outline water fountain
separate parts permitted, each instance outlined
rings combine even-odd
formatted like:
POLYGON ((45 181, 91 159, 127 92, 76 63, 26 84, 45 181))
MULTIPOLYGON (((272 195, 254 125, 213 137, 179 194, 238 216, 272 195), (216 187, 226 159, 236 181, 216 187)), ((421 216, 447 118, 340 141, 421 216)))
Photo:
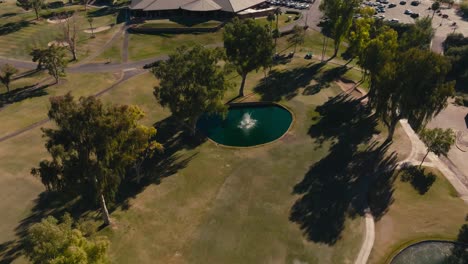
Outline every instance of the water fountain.
POLYGON ((226 115, 206 114, 202 115, 197 122, 197 129, 216 143, 228 146, 241 147, 246 147, 260 145, 274 141, 283 136, 289 129, 292 123, 293 119, 292 113, 280 105, 268 103, 258 104, 231 104, 226 115))
POLYGON ((248 130, 252 128, 256 125, 257 121, 257 120, 251 118, 251 114, 249 113, 244 113, 243 117, 242 115, 242 119, 240 122, 238 126, 238 128, 245 130, 248 130))

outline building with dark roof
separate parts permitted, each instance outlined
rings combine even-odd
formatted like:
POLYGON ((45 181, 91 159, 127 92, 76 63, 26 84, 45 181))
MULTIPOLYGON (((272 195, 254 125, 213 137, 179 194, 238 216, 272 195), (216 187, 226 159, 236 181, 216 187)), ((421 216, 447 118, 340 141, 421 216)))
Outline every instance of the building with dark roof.
POLYGON ((129 10, 132 10, 134 15, 147 16, 147 17, 158 16, 182 14, 209 15, 217 14, 226 15, 233 15, 257 6, 265 2, 265 0, 132 0, 129 10))

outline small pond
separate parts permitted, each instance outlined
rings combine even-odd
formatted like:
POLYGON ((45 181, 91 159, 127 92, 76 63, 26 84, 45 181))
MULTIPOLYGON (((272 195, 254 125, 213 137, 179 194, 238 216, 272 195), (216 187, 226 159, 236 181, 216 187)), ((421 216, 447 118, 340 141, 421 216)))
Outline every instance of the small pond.
POLYGON ((220 115, 204 115, 197 121, 197 128, 201 131, 208 137, 219 144, 237 147, 246 147, 264 144, 278 139, 286 133, 291 125, 293 118, 291 113, 286 109, 279 105, 273 104, 238 104, 230 107, 224 120, 220 115))
POLYGON ((461 263, 468 263, 461 260, 458 253, 468 250, 468 247, 457 244, 451 242, 435 241, 425 241, 410 246, 406 248, 397 255, 391 262, 391 264, 438 264, 461 263), (458 250, 454 250, 456 246, 458 250))

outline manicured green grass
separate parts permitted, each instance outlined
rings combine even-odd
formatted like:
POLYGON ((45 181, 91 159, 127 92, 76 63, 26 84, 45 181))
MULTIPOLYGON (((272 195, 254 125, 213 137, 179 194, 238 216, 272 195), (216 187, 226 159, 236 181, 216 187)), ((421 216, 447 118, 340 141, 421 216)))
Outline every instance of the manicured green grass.
MULTIPOLYGON (((33 12, 26 12, 11 8, 9 9, 15 10, 15 15, 2 18, 0 22, 0 57, 13 58, 27 60, 31 59, 29 54, 33 48, 43 48, 47 47, 48 43, 56 40, 61 41, 63 34, 62 26, 59 24, 52 24, 43 19, 36 21, 33 12)), ((90 54, 94 50, 98 47, 102 46, 112 35, 114 30, 96 33, 96 38, 90 38, 91 34, 84 33, 83 30, 88 29, 89 25, 86 18, 86 13, 82 10, 82 6, 72 6, 55 9, 43 10, 40 15, 45 15, 52 12, 58 13, 62 11, 77 10, 78 12, 77 20, 78 30, 77 50, 79 59, 90 54)), ((114 23, 116 19, 113 14, 102 14, 104 15, 94 17, 93 27, 105 26, 114 23)), ((89 13, 99 11, 90 7, 89 13)), ((4 4, 8 6, 14 5, 11 3, 4 4)))
MULTIPOLYGON (((138 262, 143 263, 161 262, 216 263, 251 263, 274 262, 287 263, 295 261, 304 261, 310 263, 350 263, 354 261, 362 239, 363 226, 361 218, 347 218, 342 236, 333 247, 307 241, 297 225, 289 221, 289 209, 299 197, 291 194, 293 186, 301 181, 309 166, 320 159, 328 153, 327 147, 317 148, 312 137, 307 135, 307 131, 312 122, 309 114, 312 109, 340 91, 330 87, 313 96, 300 95, 285 104, 295 112, 297 118, 289 139, 266 147, 246 150, 235 150, 217 147, 212 142, 207 142, 193 150, 179 150, 176 163, 192 157, 189 163, 182 167, 173 175, 165 179, 158 185, 151 185, 129 202, 130 208, 125 210, 119 209, 113 213, 117 228, 105 229, 104 233, 111 238, 111 260, 116 263, 138 262)), ((152 94, 152 88, 156 83, 150 79, 150 73, 136 77, 135 82, 122 84, 104 96, 103 100, 122 103, 135 102, 146 110, 150 110, 144 123, 151 123, 151 118, 155 121, 169 116, 168 112, 157 105, 152 94)))
POLYGON ((426 172, 432 172, 437 175, 435 181, 426 194, 420 195, 410 183, 401 181, 401 175, 396 179, 394 188, 394 201, 389 210, 376 224, 376 237, 374 246, 369 263, 387 263, 393 255, 406 246, 419 241, 432 239, 455 240, 458 234, 459 229, 465 222, 465 217, 468 212, 468 206, 457 196, 456 192, 450 184, 441 173, 433 169, 426 168, 426 172))
POLYGON ((176 48, 183 45, 192 46, 196 44, 207 45, 221 43, 222 41, 222 30, 214 33, 208 33, 176 34, 156 34, 152 35, 148 34, 131 34, 129 41, 129 60, 139 60, 156 56, 169 54, 175 51, 176 48))
MULTIPOLYGON (((26 127, 47 117, 47 113, 49 105, 49 100, 50 96, 64 95, 69 92, 76 96, 91 95, 110 86, 115 81, 115 77, 111 74, 103 73, 97 74, 69 74, 66 80, 63 80, 61 84, 51 86, 39 92, 37 92, 35 96, 31 96, 20 101, 6 106, 5 108, 0 111, 0 123, 3 123, 0 127, 0 137, 26 127)), ((52 83, 52 80, 48 80, 46 83, 52 83)))
MULTIPOLYGON (((280 28, 295 21, 294 19, 296 15, 292 14, 283 14, 279 16, 278 23, 278 27, 280 28), (290 16, 291 18, 291 19, 289 18, 290 16)), ((270 25, 270 23, 267 19, 266 17, 261 17, 254 20, 263 25, 270 25)), ((271 24, 272 29, 276 29, 276 20, 274 20, 271 24)))

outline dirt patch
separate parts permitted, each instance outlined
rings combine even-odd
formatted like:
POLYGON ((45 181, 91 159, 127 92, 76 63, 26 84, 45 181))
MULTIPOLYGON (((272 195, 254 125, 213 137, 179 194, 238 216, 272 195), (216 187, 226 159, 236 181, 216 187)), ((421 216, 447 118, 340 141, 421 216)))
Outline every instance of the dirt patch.
POLYGON ((89 34, 102 32, 110 29, 112 27, 110 26, 100 26, 102 27, 92 28, 94 29, 89 28, 84 30, 84 32, 89 34))
POLYGON ((62 41, 52 41, 48 43, 48 45, 49 47, 53 45, 60 47, 68 47, 69 45, 69 43, 62 41))

